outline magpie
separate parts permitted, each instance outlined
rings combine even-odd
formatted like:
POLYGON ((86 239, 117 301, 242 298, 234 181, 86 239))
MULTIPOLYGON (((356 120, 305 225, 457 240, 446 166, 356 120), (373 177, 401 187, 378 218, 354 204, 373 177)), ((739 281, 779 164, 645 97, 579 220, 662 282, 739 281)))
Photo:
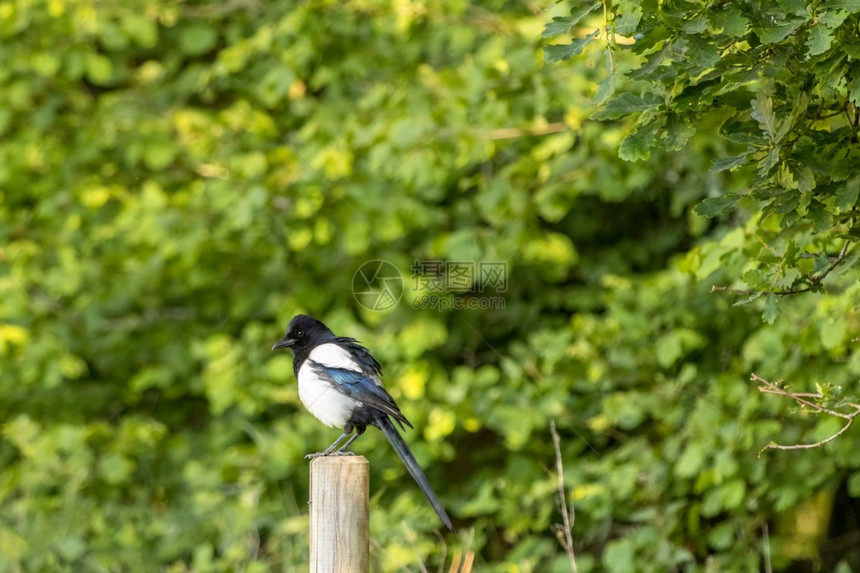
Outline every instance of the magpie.
POLYGON ((392 418, 404 431, 406 426, 413 427, 383 386, 380 378, 382 374, 380 365, 370 352, 353 338, 336 336, 324 323, 310 316, 300 314, 291 319, 284 336, 272 346, 272 351, 289 347, 294 355, 294 373, 298 383, 299 397, 306 409, 326 426, 343 428, 343 434, 323 452, 308 454, 307 458, 332 455, 353 455, 346 450, 366 429, 368 424, 381 430, 448 530, 455 531, 450 518, 432 489, 426 476, 392 421, 392 418))

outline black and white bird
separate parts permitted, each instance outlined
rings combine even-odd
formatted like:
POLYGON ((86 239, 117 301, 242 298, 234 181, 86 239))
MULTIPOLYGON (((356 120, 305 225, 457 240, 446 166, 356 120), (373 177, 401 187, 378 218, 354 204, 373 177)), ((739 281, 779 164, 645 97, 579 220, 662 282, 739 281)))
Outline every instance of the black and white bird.
POLYGON ((371 425, 381 430, 442 521, 450 530, 455 531, 450 518, 432 489, 426 476, 392 421, 398 422, 402 430, 412 426, 382 385, 380 365, 367 349, 352 338, 337 336, 322 322, 308 315, 297 315, 290 322, 284 336, 273 345, 272 350, 290 348, 294 354, 294 371, 298 384, 299 396, 305 408, 326 426, 343 428, 343 434, 323 452, 310 454, 306 457, 334 455, 351 455, 346 449, 371 425))

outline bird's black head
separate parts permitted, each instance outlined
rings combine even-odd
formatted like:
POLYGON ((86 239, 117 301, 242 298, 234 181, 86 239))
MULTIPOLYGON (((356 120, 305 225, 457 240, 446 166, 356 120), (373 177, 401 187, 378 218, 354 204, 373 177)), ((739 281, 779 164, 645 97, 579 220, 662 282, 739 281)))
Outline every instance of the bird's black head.
POLYGON ((336 337, 327 326, 320 321, 308 315, 304 315, 300 314, 295 316, 290 322, 287 328, 285 335, 273 345, 272 350, 290 347, 295 354, 304 349, 310 348, 326 340, 336 337))

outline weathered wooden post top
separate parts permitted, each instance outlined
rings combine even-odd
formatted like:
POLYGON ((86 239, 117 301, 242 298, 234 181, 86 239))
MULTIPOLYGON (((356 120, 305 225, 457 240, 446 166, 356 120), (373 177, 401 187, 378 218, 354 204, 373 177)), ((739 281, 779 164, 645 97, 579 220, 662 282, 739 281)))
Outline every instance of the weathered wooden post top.
POLYGON ((310 573, 367 573, 369 569, 369 463, 364 456, 322 456, 312 460, 310 466, 310 573))

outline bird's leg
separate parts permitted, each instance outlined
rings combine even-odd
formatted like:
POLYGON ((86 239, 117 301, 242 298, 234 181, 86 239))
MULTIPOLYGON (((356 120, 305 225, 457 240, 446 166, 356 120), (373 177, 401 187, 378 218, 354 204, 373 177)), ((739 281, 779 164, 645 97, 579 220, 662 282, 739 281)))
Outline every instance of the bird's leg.
POLYGON ((323 452, 312 453, 305 456, 305 459, 311 459, 324 456, 335 455, 352 455, 352 452, 344 452, 345 447, 353 441, 357 435, 352 438, 342 447, 336 451, 335 450, 340 443, 352 433, 354 427, 352 423, 348 423, 344 428, 344 432, 323 452))
MULTIPOLYGON (((335 449, 344 439, 348 437, 351 432, 344 432, 341 436, 336 439, 326 450, 322 452, 312 453, 305 456, 306 459, 312 459, 318 457, 333 455, 335 449)), ((339 451, 334 454, 335 455, 339 455, 339 451)))
POLYGON ((342 446, 337 450, 334 455, 354 455, 350 452, 346 451, 349 446, 360 436, 364 433, 366 427, 362 425, 356 425, 355 429, 356 433, 342 446))

